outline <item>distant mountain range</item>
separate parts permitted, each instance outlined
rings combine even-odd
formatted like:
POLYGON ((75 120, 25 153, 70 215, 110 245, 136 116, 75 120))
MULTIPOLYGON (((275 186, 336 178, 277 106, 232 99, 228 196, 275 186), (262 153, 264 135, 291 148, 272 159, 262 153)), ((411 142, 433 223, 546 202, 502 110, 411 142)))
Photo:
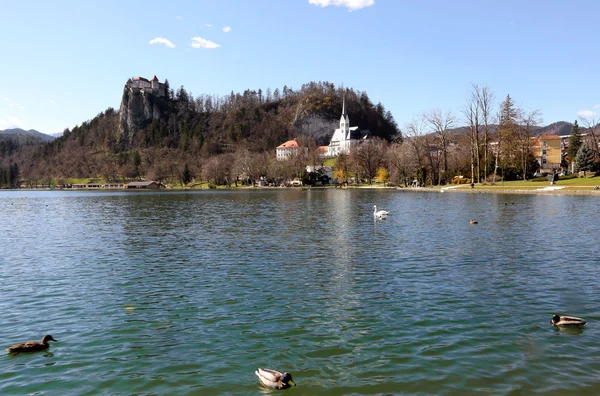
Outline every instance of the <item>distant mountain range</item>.
MULTIPOLYGON (((533 134, 537 136, 553 135, 557 135, 561 136, 566 135, 570 135, 573 127, 573 123, 568 122, 564 121, 560 121, 553 123, 546 126, 539 126, 535 128, 533 134)), ((454 133, 458 134, 463 133, 467 133, 469 129, 467 126, 463 126, 455 128, 449 130, 450 133, 454 133)), ((490 127, 490 132, 492 133, 496 132, 497 125, 493 124, 490 127)), ((580 126, 580 131, 585 132, 581 127, 580 126)))
POLYGON ((29 130, 25 130, 18 128, 14 128, 10 129, 0 130, 0 135, 12 135, 31 136, 39 138, 43 141, 48 142, 53 140, 57 137, 42 133, 36 130, 31 129, 29 130))

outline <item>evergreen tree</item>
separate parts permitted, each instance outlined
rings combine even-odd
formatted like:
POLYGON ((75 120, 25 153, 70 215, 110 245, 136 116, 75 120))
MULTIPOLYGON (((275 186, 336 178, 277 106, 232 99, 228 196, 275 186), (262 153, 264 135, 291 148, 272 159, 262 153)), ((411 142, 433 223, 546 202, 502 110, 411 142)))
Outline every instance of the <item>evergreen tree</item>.
POLYGON ((9 182, 10 188, 19 188, 20 184, 20 171, 18 166, 15 162, 15 164, 11 164, 9 167, 9 182))
POLYGON ((579 130, 578 122, 579 121, 575 120, 570 138, 567 152, 568 156, 570 162, 574 162, 580 149, 582 145, 582 139, 579 130))
POLYGON ((191 173, 189 169, 188 164, 186 163, 181 177, 181 181, 183 185, 186 185, 191 182, 191 173))
POLYGON ((582 144, 580 148, 577 153, 576 160, 576 169, 579 171, 588 171, 592 169, 593 165, 593 160, 591 151, 588 148, 586 144, 582 144))

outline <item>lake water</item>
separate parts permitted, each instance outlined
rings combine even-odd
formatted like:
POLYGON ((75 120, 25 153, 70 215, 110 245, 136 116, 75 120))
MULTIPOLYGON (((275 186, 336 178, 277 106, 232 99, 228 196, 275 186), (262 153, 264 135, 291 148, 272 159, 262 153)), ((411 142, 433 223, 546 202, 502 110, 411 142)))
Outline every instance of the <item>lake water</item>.
POLYGON ((0 339, 2 348, 51 333, 58 341, 47 352, 0 356, 0 394, 87 395, 191 395, 279 393, 261 389, 253 373, 257 366, 290 371, 299 387, 286 391, 294 395, 433 394, 513 394, 573 392, 579 394, 600 393, 600 310, 598 226, 600 218, 597 197, 419 193, 377 190, 264 190, 254 191, 166 192, 0 191, 0 339), (589 322, 582 331, 560 331, 548 324, 553 313, 581 316, 589 322), (372 204, 393 213, 386 220, 373 221, 372 204))

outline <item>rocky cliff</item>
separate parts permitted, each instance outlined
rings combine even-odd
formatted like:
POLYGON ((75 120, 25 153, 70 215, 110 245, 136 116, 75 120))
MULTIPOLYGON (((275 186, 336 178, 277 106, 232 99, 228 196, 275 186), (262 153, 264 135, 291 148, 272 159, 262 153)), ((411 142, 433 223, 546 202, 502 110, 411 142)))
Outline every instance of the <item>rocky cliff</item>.
POLYGON ((163 112, 165 112, 160 110, 165 108, 165 98, 159 96, 154 94, 151 91, 125 85, 123 93, 122 100, 119 111, 119 133, 118 137, 120 142, 131 144, 134 133, 144 127, 154 120, 160 119, 163 112))

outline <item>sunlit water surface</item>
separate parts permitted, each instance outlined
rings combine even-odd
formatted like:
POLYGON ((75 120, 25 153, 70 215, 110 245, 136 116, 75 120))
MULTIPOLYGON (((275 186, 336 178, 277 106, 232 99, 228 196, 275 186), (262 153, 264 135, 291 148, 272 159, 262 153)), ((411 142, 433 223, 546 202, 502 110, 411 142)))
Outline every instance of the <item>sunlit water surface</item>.
POLYGON ((253 374, 256 366, 290 371, 299 386, 287 392, 297 395, 388 394, 513 394, 574 392, 581 395, 600 393, 599 220, 597 197, 416 193, 371 190, 261 191, 173 193, 0 191, 0 337, 2 347, 51 334, 58 340, 47 352, 0 356, 0 394, 161 395, 257 394, 263 392, 253 374), (559 331, 548 324, 552 313, 582 316, 590 323, 583 331, 559 331), (373 221, 372 204, 393 213, 385 221, 373 221))

